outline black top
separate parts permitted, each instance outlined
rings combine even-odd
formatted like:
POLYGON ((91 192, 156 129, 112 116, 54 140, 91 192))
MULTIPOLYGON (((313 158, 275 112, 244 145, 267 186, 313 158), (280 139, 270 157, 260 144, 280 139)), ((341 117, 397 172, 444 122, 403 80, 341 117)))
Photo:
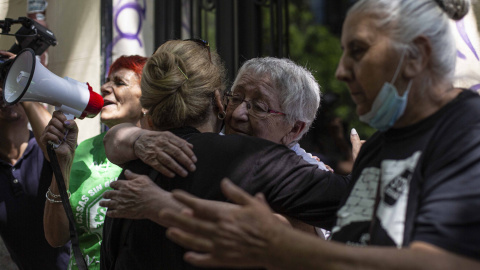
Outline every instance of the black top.
POLYGON ((52 171, 50 163, 46 160, 32 133, 30 131, 30 139, 27 147, 22 156, 14 166, 0 159, 0 233, 13 260, 20 269, 66 269, 69 258, 69 244, 59 248, 54 248, 49 245, 44 236, 43 218, 45 201, 45 195, 52 179, 52 171))
POLYGON ((354 245, 408 246, 412 241, 423 241, 447 250, 480 260, 480 216, 478 212, 480 208, 480 97, 475 93, 466 90, 455 99, 433 115, 412 126, 377 133, 363 145, 353 169, 350 194, 339 211, 337 225, 333 231, 332 239, 354 245))
MULTIPOLYGON (((236 135, 223 136, 211 133, 201 133, 191 128, 172 131, 194 145, 194 152, 198 159, 196 171, 185 178, 177 177, 170 179, 160 175, 157 184, 165 190, 182 189, 202 198, 224 201, 226 200, 221 191, 219 183, 223 178, 227 177, 251 194, 263 192, 273 211, 296 218, 316 226, 327 228, 331 226, 342 195, 346 192, 349 178, 318 170, 316 165, 309 164, 286 147, 258 138, 236 135)), ((128 231, 125 244, 119 251, 118 246, 124 220, 107 218, 105 222, 101 258, 102 269, 194 269, 192 265, 185 263, 182 257, 184 250, 165 237, 165 228, 148 220, 133 220, 128 231), (113 263, 116 259, 116 264, 113 268, 113 263)), ((127 168, 137 173, 149 174, 150 168, 139 161, 129 163, 127 168)), ((123 174, 118 179, 124 179, 123 174)))

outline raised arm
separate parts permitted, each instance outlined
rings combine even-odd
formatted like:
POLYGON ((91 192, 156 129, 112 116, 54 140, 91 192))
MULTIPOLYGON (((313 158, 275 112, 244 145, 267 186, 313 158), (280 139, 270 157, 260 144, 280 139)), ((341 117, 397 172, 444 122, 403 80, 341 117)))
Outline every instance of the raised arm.
MULTIPOLYGON (((42 134, 50 120, 52 116, 48 111, 41 103, 35 102, 20 102, 25 111, 33 131, 36 140, 40 143, 42 134)), ((39 143, 39 147, 40 146, 45 156, 47 156, 46 149, 43 144, 39 143)))
POLYGON ((120 166, 132 160, 140 159, 145 163, 158 171, 168 177, 173 177, 177 174, 184 177, 188 175, 188 171, 195 171, 195 166, 196 158, 192 150, 193 146, 170 132, 152 131, 139 128, 132 124, 124 123, 115 126, 108 131, 104 138, 105 151, 108 159, 112 162, 120 166))
MULTIPOLYGON (((78 136, 78 128, 74 120, 67 120, 63 113, 56 111, 46 128, 41 137, 41 143, 45 149, 49 141, 62 144, 55 150, 64 179, 67 190, 69 186, 69 178, 78 136), (68 133, 65 137, 66 130, 68 133)), ((44 215, 44 229, 45 237, 49 244, 54 247, 58 247, 63 245, 70 240, 68 220, 60 198, 57 197, 60 193, 58 189, 55 176, 53 176, 49 189, 50 195, 45 204, 44 215)))

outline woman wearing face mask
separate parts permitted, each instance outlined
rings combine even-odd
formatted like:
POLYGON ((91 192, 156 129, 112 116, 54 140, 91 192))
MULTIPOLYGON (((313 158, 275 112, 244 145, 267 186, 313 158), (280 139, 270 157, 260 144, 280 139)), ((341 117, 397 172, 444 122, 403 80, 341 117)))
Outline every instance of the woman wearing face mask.
POLYGON ((260 200, 249 196, 229 183, 223 184, 224 194, 242 207, 219 208, 219 203, 197 200, 186 194, 176 194, 176 198, 194 210, 189 216, 172 213, 162 215, 165 222, 171 222, 184 231, 173 229, 168 234, 179 243, 195 251, 186 254, 187 261, 199 266, 261 266, 274 269, 480 269, 480 233, 480 216, 477 212, 480 205, 480 97, 473 91, 455 88, 453 82, 456 54, 455 41, 449 25, 450 19, 459 20, 467 13, 470 4, 469 0, 360 0, 350 9, 344 22, 341 43, 344 51, 336 73, 338 79, 347 83, 358 114, 362 120, 379 130, 363 145, 353 169, 348 195, 337 213, 337 219, 330 242, 321 241, 277 225, 269 214, 269 210, 260 200))

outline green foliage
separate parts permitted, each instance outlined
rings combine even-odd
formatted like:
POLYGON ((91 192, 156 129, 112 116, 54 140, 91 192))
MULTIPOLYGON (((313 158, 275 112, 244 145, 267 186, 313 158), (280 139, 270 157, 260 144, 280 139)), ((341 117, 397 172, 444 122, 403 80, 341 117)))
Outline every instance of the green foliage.
POLYGON ((352 128, 356 128, 362 139, 370 136, 374 133, 373 129, 359 121, 355 110, 356 106, 351 99, 348 89, 345 83, 336 80, 335 76, 335 72, 342 53, 339 37, 332 35, 327 27, 315 23, 313 16, 307 1, 302 1, 298 0, 289 2, 289 14, 290 18, 289 33, 290 58, 297 63, 306 67, 311 71, 321 86, 322 93, 332 93, 338 96, 338 100, 329 111, 325 112, 331 117, 339 116, 347 123, 348 131, 352 128))

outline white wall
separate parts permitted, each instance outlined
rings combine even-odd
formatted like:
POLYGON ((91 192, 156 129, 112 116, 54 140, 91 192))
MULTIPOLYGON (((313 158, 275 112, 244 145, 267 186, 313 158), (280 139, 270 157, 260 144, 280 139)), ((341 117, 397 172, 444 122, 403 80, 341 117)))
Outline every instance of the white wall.
MULTIPOLYGON (((57 39, 57 46, 49 48, 49 63, 48 67, 52 72, 61 77, 67 76, 81 82, 87 82, 92 86, 95 91, 100 93, 100 75, 101 69, 100 46, 100 35, 101 31, 100 18, 100 1, 96 0, 69 1, 55 0, 48 0, 48 6, 46 16, 48 27, 53 32, 57 39)), ((8 1, 0 1, 0 20, 6 17, 15 19, 21 16, 26 16, 26 10, 27 0, 10 0, 8 1)), ((101 124, 98 116, 92 119, 76 120, 80 130, 78 141, 79 143, 84 140, 100 133, 101 124)), ((14 37, 0 36, 0 49, 9 49, 14 42, 14 37)), ((18 27, 12 28, 11 33, 15 33, 18 27)))

